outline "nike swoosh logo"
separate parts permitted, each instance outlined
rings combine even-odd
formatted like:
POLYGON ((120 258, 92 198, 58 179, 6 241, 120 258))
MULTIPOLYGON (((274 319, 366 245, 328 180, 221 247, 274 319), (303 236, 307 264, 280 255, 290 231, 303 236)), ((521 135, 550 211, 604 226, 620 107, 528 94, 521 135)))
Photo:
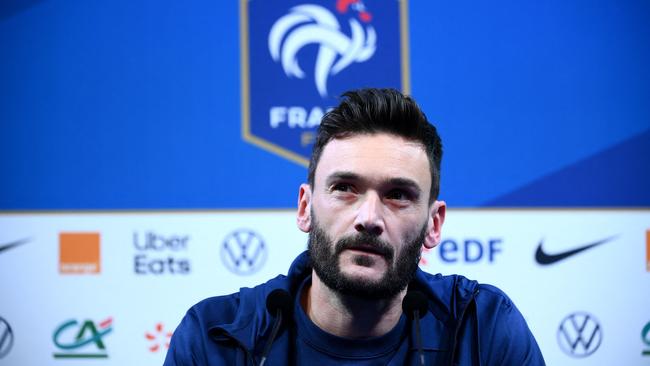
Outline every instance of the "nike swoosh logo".
POLYGON ((22 239, 12 242, 5 244, 0 244, 0 253, 15 247, 26 243, 30 241, 30 239, 25 238, 27 239, 22 239))
POLYGON ((549 265, 563 260, 584 251, 605 243, 612 240, 618 236, 613 236, 608 238, 607 238, 588 244, 582 246, 571 250, 559 253, 553 254, 549 254, 545 252, 542 247, 543 239, 539 244, 536 251, 535 255, 535 259, 538 264, 543 265, 549 265))

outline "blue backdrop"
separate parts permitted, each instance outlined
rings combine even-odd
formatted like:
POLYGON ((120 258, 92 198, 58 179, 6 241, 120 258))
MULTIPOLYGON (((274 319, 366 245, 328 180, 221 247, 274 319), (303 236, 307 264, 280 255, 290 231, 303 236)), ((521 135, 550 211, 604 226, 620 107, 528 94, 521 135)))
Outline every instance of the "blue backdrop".
MULTIPOLYGON (((295 206, 298 184, 306 179, 306 167, 245 141, 242 137, 239 5, 237 1, 116 1, 2 1, 0 9, 0 210, 264 208, 283 208, 295 206)), ((565 206, 631 207, 650 206, 650 5, 647 1, 564 1, 526 2, 501 0, 486 2, 411 1, 409 7, 411 93, 440 130, 445 148, 441 197, 452 207, 510 206, 514 207, 565 206)), ((364 3, 372 10, 373 0, 364 3)))

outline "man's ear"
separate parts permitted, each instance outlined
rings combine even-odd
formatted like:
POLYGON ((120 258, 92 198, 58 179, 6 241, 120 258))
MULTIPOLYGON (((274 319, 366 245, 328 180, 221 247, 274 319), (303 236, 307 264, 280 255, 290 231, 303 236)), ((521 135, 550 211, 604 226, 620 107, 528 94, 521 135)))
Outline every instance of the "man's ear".
POLYGON ((443 224, 445 219, 446 209, 446 203, 443 201, 435 201, 431 206, 429 217, 427 234, 425 238, 424 244, 425 248, 429 249, 433 248, 439 244, 441 240, 441 232, 443 224))
POLYGON ((311 230, 311 189, 310 185, 306 184, 301 184, 299 191, 298 205, 297 218, 297 225, 300 230, 307 233, 311 230))

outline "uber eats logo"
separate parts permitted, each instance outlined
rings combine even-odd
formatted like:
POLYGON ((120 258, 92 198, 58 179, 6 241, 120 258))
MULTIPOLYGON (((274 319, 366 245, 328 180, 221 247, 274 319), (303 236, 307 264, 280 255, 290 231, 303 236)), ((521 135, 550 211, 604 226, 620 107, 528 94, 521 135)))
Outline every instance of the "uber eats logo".
POLYGON ((133 245, 136 251, 134 258, 134 272, 139 275, 165 275, 163 274, 178 275, 189 274, 191 270, 190 265, 190 261, 187 256, 189 236, 185 235, 162 235, 151 231, 143 232, 133 232, 133 245))

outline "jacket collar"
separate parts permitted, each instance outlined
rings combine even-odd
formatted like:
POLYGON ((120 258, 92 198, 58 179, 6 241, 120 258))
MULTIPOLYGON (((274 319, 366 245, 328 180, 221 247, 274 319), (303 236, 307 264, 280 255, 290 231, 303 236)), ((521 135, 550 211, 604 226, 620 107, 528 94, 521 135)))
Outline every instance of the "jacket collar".
POLYGON ((282 289, 287 291, 295 298, 300 284, 311 272, 310 260, 306 250, 296 258, 291 265, 287 276, 280 275, 254 288, 241 288, 238 295, 239 299, 237 313, 232 322, 228 323, 215 322, 207 325, 209 336, 216 341, 228 341, 234 339, 243 347, 250 352, 254 351, 255 347, 260 347, 259 339, 267 338, 272 328, 274 319, 266 310, 266 298, 274 289, 282 289))
MULTIPOLYGON (((457 324, 461 321, 467 308, 474 299, 478 287, 478 283, 457 275, 450 276, 434 275, 427 273, 418 268, 413 280, 409 285, 409 290, 421 291, 428 298, 428 313, 419 321, 422 333, 422 345, 424 350, 433 350, 444 351, 452 348, 457 324)), ((413 348, 415 348, 415 333, 414 328, 411 335, 413 348)))
MULTIPOLYGON (((295 299, 300 283, 313 272, 307 250, 298 256, 293 262, 286 277, 281 275, 255 288, 241 288, 239 295, 239 305, 237 313, 232 323, 226 324, 220 323, 208 324, 208 331, 210 336, 217 341, 229 340, 233 338, 249 351, 254 351, 255 347, 260 347, 260 339, 268 338, 274 319, 266 310, 266 298, 270 292, 276 289, 283 289, 288 291, 295 299)), ((423 345, 423 349, 434 350, 446 350, 452 347, 451 341, 455 327, 466 309, 473 300, 478 284, 461 276, 453 276, 431 275, 418 268, 413 280, 409 286, 409 290, 417 290, 423 292, 429 301, 429 311, 420 321, 423 345)), ((411 339, 416 339, 413 332, 411 339)), ((415 348, 415 341, 411 343, 415 348)))

